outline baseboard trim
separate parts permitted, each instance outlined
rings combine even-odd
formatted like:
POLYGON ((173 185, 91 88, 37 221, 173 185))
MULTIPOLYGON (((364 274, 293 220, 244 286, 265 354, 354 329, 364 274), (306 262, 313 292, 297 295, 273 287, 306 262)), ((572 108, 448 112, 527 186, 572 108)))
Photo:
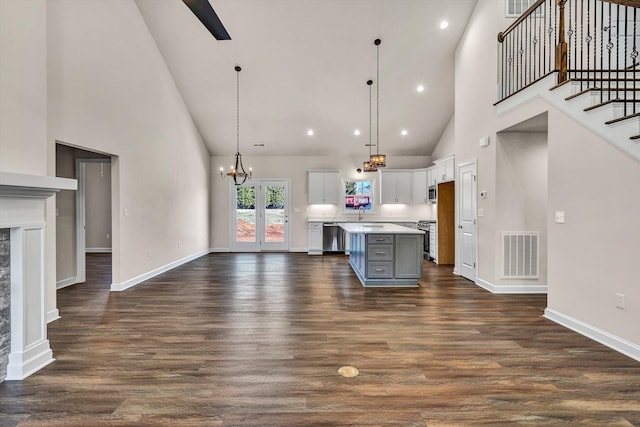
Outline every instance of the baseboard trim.
POLYGON ((85 248, 85 253, 112 253, 112 248, 85 248))
POLYGON ((475 283, 479 286, 495 294, 546 294, 548 290, 547 285, 495 285, 491 283, 480 278, 477 278, 475 283))
POLYGON ((47 323, 50 323, 61 318, 59 314, 59 311, 56 307, 56 309, 48 311, 47 314, 47 323))
POLYGON ((210 248, 209 251, 209 253, 230 253, 232 249, 228 248, 210 248))
POLYGON ((56 289, 58 290, 71 285, 78 283, 75 276, 71 277, 57 281, 56 284, 56 289))
POLYGON ((308 249, 306 248, 291 248, 290 247, 289 252, 298 253, 307 253, 308 251, 308 249))
POLYGON ((552 309, 546 308, 543 316, 548 319, 610 348, 635 360, 640 362, 640 346, 624 339, 614 335, 567 315, 552 309))
POLYGON ((160 267, 138 276, 120 283, 111 283, 111 291, 123 291, 149 279, 200 257, 209 254, 209 249, 202 251, 160 267))
POLYGON ((26 378, 54 361, 53 354, 47 339, 43 339, 31 345, 23 352, 9 354, 9 362, 7 366, 6 380, 22 380, 26 378))

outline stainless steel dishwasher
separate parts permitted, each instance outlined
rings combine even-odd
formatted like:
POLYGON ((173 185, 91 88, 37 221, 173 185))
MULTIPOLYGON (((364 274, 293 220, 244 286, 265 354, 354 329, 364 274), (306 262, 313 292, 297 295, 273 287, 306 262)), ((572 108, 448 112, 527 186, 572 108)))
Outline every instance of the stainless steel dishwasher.
POLYGON ((324 223, 323 228, 323 253, 345 253, 345 236, 346 232, 336 223, 324 223))

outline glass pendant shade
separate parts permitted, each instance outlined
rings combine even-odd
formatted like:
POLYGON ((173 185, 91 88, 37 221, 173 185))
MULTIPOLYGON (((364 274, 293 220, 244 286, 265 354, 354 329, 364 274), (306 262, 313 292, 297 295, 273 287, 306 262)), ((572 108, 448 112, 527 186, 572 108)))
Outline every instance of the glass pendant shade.
POLYGON ((377 166, 369 161, 363 163, 363 171, 366 172, 376 172, 377 170, 377 166))
POLYGON ((370 160, 369 162, 373 164, 377 167, 385 167, 386 165, 386 155, 384 154, 373 154, 370 156, 370 160))

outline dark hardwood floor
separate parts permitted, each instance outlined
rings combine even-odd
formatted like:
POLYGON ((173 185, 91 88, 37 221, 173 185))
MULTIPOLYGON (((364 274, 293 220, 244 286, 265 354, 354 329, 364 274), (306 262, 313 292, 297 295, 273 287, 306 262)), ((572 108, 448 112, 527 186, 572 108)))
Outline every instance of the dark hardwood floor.
POLYGON ((49 338, 57 361, 22 382, 9 381, 0 384, 0 424, 4 426, 89 426, 112 425, 241 426, 384 425, 417 426, 502 425, 568 425, 623 426, 640 425, 640 363, 542 318, 547 298, 542 295, 493 295, 468 281, 451 274, 451 267, 426 263, 420 288, 394 289, 363 289, 343 256, 310 257, 305 254, 214 254, 205 256, 121 293, 109 293, 109 258, 90 256, 87 283, 66 288, 57 293, 61 319, 49 324, 49 338), (349 364, 361 370, 356 378, 340 377, 338 368, 349 364))

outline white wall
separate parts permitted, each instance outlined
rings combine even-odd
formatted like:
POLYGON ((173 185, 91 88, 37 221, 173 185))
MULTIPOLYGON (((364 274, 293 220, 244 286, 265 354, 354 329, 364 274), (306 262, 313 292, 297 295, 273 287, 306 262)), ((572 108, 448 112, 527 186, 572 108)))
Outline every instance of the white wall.
POLYGON ((47 149, 46 145, 47 131, 47 43, 46 0, 0 0, 0 171, 40 175, 47 175, 47 149))
MULTIPOLYGON (((307 217, 326 217, 328 221, 340 212, 337 206, 308 206, 308 188, 307 171, 314 169, 327 169, 340 170, 342 178, 359 178, 356 169, 361 166, 364 156, 357 158, 343 158, 312 156, 278 157, 260 157, 243 155, 243 162, 246 167, 252 166, 256 178, 291 178, 290 246, 291 250, 307 250, 307 217), (301 212, 294 212, 297 207, 301 212)), ((212 206, 211 241, 213 250, 230 250, 230 231, 229 180, 220 178, 219 167, 228 167, 232 160, 232 156, 212 156, 211 161, 212 176, 211 180, 212 196, 212 206)), ((410 205, 380 205, 374 215, 395 218, 436 218, 431 205, 421 204, 410 205)), ((387 168, 422 168, 431 165, 431 159, 427 156, 396 157, 387 156, 387 168)), ((378 176, 378 174, 362 173, 360 177, 378 176)))
POLYGON ((451 118, 439 140, 437 145, 431 155, 432 159, 436 160, 455 154, 455 113, 451 118))
MULTIPOLYGON (((539 99, 534 99, 499 117, 493 105, 496 101, 496 34, 509 24, 503 17, 504 2, 500 0, 479 0, 456 54, 455 151, 457 163, 478 159, 478 190, 488 190, 487 198, 478 200, 478 208, 484 209, 484 217, 478 218, 478 273, 480 278, 492 283, 498 280, 497 265, 496 237, 504 225, 499 210, 503 209, 495 198, 500 185, 496 174, 498 167, 497 133, 511 126, 548 111, 547 141, 548 145, 547 202, 548 308, 592 331, 600 331, 617 342, 627 342, 640 347, 640 289, 636 267, 640 229, 637 218, 640 207, 640 194, 635 183, 640 182, 640 164, 539 99), (626 310, 615 309, 615 293, 625 294, 626 310), (566 211, 566 224, 555 224, 554 211, 566 211), (479 148, 478 139, 489 135, 491 142, 488 148, 479 148)), ((442 145, 450 144, 443 138, 442 145)))
POLYGON ((207 249, 209 245, 209 155, 162 58, 133 0, 108 1, 92 0, 62 0, 48 3, 47 15, 48 19, 49 145, 58 140, 71 145, 118 156, 115 165, 119 186, 112 189, 118 200, 114 217, 114 261, 113 282, 121 283, 207 249))

